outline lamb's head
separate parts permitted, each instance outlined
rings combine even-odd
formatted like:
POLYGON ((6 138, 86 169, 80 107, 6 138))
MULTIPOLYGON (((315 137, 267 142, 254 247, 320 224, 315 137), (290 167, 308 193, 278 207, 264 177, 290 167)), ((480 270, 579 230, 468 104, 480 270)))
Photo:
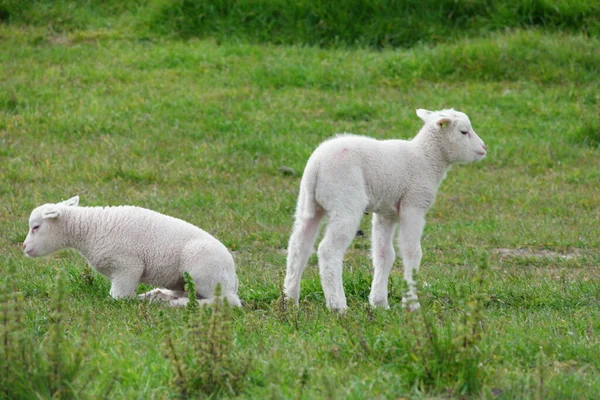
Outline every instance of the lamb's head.
POLYGON ((469 117, 464 113, 450 109, 451 110, 431 111, 419 109, 415 112, 424 122, 429 131, 435 135, 446 158, 451 163, 468 163, 480 160, 485 157, 487 149, 484 143, 472 128, 469 117))
POLYGON ((64 247, 61 229, 60 228, 60 217, 66 207, 78 206, 80 197, 76 196, 72 198, 56 204, 44 204, 34 209, 31 214, 29 220, 29 232, 23 244, 23 248, 26 255, 32 257, 38 257, 50 254, 64 247))

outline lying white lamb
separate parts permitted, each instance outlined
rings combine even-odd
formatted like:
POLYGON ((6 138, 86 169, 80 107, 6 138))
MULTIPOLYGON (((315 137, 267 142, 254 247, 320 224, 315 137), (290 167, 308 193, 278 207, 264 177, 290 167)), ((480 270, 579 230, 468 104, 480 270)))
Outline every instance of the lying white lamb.
POLYGON ((115 299, 134 296, 138 284, 143 283, 163 287, 167 289, 156 289, 141 295, 141 298, 168 300, 171 305, 185 305, 188 300, 184 290, 183 272, 188 272, 194 280, 200 304, 213 302, 213 294, 217 284, 221 284, 222 294, 232 306, 242 306, 237 293, 237 280, 233 258, 228 250, 220 241, 201 229, 187 222, 146 209, 132 206, 104 207, 78 207, 80 197, 76 196, 68 200, 55 204, 45 204, 34 209, 29 220, 29 232, 23 245, 25 253, 31 257, 45 256, 63 248, 74 248, 82 254, 93 268, 111 280, 110 295, 115 299))
POLYGON ((434 202, 438 187, 452 164, 479 161, 486 155, 486 146, 473 129, 467 115, 452 109, 433 112, 419 109, 416 114, 426 123, 413 140, 378 140, 367 137, 343 134, 322 143, 309 158, 301 181, 293 231, 288 245, 287 271, 284 284, 284 295, 298 303, 301 276, 312 251, 322 217, 327 216, 327 228, 317 251, 322 285, 328 308, 342 312, 348 307, 342 283, 342 264, 344 255, 356 232, 363 213, 367 211, 373 212, 372 229, 372 252, 374 274, 369 301, 374 306, 388 307, 388 279, 395 257, 393 234, 399 223, 399 245, 404 267, 404 277, 409 287, 402 303, 412 311, 419 308, 413 271, 418 271, 422 255, 420 241, 425 223, 425 214, 434 202))

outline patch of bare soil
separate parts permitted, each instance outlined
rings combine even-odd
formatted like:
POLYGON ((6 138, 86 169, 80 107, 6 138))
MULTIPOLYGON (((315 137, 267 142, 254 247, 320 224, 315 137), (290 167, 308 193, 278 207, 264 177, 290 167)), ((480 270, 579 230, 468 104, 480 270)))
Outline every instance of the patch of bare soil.
POLYGON ((72 39, 66 35, 62 34, 58 35, 55 35, 48 38, 48 43, 55 45, 64 46, 71 46, 73 43, 72 39))
MULTIPOLYGON (((594 254, 589 250, 574 249, 561 252, 549 250, 528 249, 524 248, 518 249, 498 248, 491 251, 498 257, 499 261, 505 260, 528 259, 532 261, 532 265, 528 266, 527 270, 543 277, 569 282, 584 281, 600 279, 600 265, 590 262, 586 262, 586 258, 594 254), (543 261, 544 266, 536 265, 535 260, 543 261), (562 261, 573 261, 565 263, 562 261)), ((505 270, 499 264, 498 269, 505 270)))
POLYGON ((559 259, 568 260, 574 259, 583 255, 581 251, 577 249, 572 250, 565 252, 558 252, 550 250, 520 249, 498 248, 491 250, 496 254, 500 256, 500 258, 508 257, 531 258, 559 259))

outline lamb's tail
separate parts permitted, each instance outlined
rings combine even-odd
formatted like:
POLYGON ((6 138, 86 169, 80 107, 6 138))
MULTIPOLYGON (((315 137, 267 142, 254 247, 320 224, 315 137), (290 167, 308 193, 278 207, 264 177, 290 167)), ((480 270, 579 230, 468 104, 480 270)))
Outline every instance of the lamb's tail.
POLYGON ((296 219, 300 219, 304 220, 313 218, 317 212, 317 204, 315 196, 318 174, 318 163, 314 160, 309 159, 304 171, 301 181, 296 211, 296 219))

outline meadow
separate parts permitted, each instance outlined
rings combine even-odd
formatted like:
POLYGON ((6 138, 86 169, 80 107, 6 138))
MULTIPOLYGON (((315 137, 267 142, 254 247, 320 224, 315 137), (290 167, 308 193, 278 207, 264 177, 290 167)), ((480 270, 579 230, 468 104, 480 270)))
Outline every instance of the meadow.
MULTIPOLYGON (((500 399, 595 398, 600 390, 600 53, 598 2, 564 2, 547 19, 523 18, 517 25, 504 27, 499 15, 460 1, 475 18, 464 33, 459 32, 461 21, 448 18, 444 40, 424 33, 395 41, 355 30, 352 34, 293 40, 293 34, 266 41, 272 21, 234 31, 218 25, 199 31, 185 19, 187 1, 178 1, 169 13, 164 1, 88 2, 79 8, 67 1, 0 2, 0 344, 0 398, 162 399, 182 397, 280 399, 495 398, 500 399), (421 312, 407 313, 400 304, 404 288, 401 262, 397 259, 391 278, 389 310, 371 309, 367 298, 371 283, 370 216, 366 216, 345 260, 344 284, 350 310, 343 316, 331 314, 325 307, 314 255, 304 275, 299 308, 281 302, 287 245, 302 170, 309 155, 320 142, 341 131, 381 138, 412 138, 422 126, 414 110, 452 108, 466 112, 488 148, 488 156, 479 163, 452 168, 442 185, 425 229, 420 284, 421 312), (77 253, 66 249, 46 258, 30 259, 21 252, 30 211, 39 204, 67 199, 77 193, 83 206, 132 204, 187 220, 219 238, 235 254, 243 309, 172 309, 160 304, 109 298, 109 281, 91 270, 77 253)), ((252 2, 211 2, 223 21, 252 6, 252 2)), ((544 1, 522 1, 525 15, 544 1)))

